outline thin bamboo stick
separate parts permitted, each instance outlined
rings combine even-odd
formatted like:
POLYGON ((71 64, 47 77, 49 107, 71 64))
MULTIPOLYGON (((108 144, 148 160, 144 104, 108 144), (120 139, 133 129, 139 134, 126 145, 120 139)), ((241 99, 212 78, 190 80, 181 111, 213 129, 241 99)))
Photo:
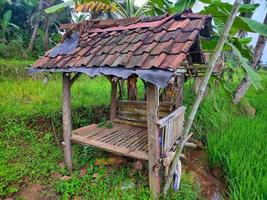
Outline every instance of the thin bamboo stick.
POLYGON ((213 71, 215 67, 216 62, 220 55, 233 23, 237 14, 242 1, 240 0, 236 0, 234 4, 231 12, 226 22, 223 33, 221 37, 209 62, 207 72, 206 70, 205 76, 202 81, 198 94, 194 103, 190 114, 184 130, 177 146, 173 162, 163 190, 163 194, 166 198, 166 195, 171 184, 175 170, 177 165, 180 161, 180 157, 185 144, 188 139, 189 132, 196 114, 200 104, 202 100, 208 83, 213 71))

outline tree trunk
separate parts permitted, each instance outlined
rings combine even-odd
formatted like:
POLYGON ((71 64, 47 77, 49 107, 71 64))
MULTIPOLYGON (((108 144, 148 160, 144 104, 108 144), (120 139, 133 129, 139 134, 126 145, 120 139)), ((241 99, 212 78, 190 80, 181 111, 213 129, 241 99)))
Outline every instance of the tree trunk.
POLYGON ((236 0, 234 4, 231 12, 225 24, 224 30, 222 35, 216 46, 216 47, 208 65, 208 68, 202 81, 198 94, 194 103, 183 132, 179 140, 176 150, 173 162, 172 163, 171 168, 164 187, 163 193, 165 197, 170 186, 173 178, 174 173, 176 169, 177 165, 180 161, 180 157, 184 146, 186 142, 191 136, 189 133, 190 130, 193 122, 201 101, 202 101, 204 94, 210 78, 215 67, 217 61, 220 55, 233 23, 237 14, 242 1, 240 0, 236 0))
POLYGON ((46 16, 45 29, 44 43, 44 47, 47 52, 49 49, 49 32, 50 22, 50 18, 47 14, 46 16))
MULTIPOLYGON (((234 104, 238 104, 245 95, 247 91, 251 84, 247 74, 246 74, 237 88, 234 93, 233 102, 234 104)), ((266 38, 264 36, 260 35, 259 36, 254 51, 254 59, 252 64, 252 68, 256 70, 257 66, 259 63, 261 59, 263 51, 265 47, 266 42, 266 38)), ((267 26, 267 13, 264 20, 264 24, 266 24, 267 26)))
POLYGON ((39 13, 42 9, 43 3, 43 1, 39 1, 38 9, 37 11, 35 23, 31 38, 27 49, 30 53, 33 49, 34 42, 37 36, 38 29, 40 24, 41 18, 39 15, 39 13))
MULTIPOLYGON (((238 34, 239 38, 243 38, 247 36, 247 32, 242 30, 239 30, 238 34)), ((253 14, 252 12, 249 13, 247 12, 243 13, 241 13, 240 16, 244 17, 251 18, 253 14)), ((243 0, 243 4, 251 4, 251 0, 243 0)))

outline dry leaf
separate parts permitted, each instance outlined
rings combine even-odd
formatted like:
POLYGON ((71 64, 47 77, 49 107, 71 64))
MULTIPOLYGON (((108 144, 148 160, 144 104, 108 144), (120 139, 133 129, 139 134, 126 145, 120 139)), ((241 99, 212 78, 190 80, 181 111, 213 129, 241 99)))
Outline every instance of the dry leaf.
POLYGON ((113 157, 109 158, 101 158, 96 160, 94 164, 99 166, 104 165, 104 166, 113 165, 120 165, 126 163, 126 160, 119 157, 113 157))
POLYGON ((65 181, 70 180, 72 178, 69 176, 63 176, 63 178, 62 176, 60 180, 65 181))

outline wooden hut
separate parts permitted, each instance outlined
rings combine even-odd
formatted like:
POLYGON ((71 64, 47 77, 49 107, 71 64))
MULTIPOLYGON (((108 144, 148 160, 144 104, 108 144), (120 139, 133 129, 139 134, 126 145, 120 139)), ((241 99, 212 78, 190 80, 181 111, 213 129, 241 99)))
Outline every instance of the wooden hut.
POLYGON ((62 73, 63 93, 63 130, 65 163, 68 169, 72 171, 72 154, 71 143, 77 143, 91 146, 124 156, 148 161, 149 169, 149 184, 152 197, 156 199, 160 191, 162 165, 168 167, 168 160, 172 160, 171 151, 183 129, 185 108, 183 104, 183 86, 185 79, 201 75, 201 69, 194 66, 204 62, 200 44, 200 36, 208 37, 210 32, 210 25, 211 17, 187 12, 180 14, 152 17, 106 20, 90 20, 75 24, 61 25, 66 31, 64 39, 59 45, 49 51, 32 65, 29 73, 42 72, 53 72, 62 73), (113 127, 99 127, 96 123, 72 131, 71 110, 71 87, 82 72, 92 77, 101 75, 107 77, 111 84, 111 95, 110 118, 113 127), (118 95, 118 84, 121 79, 127 79, 128 100, 119 100, 118 95), (144 101, 138 101, 136 97, 137 90, 136 85, 137 77, 145 83, 146 96, 144 101), (159 90, 164 91, 164 95, 160 96, 159 90))

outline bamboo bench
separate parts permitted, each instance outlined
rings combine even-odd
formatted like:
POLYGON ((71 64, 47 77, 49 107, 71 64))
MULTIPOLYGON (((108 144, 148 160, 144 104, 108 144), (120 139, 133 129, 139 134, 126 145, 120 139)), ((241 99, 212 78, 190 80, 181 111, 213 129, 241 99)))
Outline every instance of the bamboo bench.
MULTIPOLYGON (((106 151, 125 156, 144 160, 148 160, 148 145, 147 122, 147 102, 143 101, 118 101, 116 117, 112 123, 112 128, 99 127, 97 124, 92 124, 72 131, 71 142, 88 145, 102 149, 106 151)), ((159 109, 159 114, 160 120, 158 120, 157 125, 160 137, 160 151, 162 157, 165 157, 180 135, 182 131, 184 118, 185 107, 181 107, 173 111, 171 109, 169 104, 160 102, 159 109)))

